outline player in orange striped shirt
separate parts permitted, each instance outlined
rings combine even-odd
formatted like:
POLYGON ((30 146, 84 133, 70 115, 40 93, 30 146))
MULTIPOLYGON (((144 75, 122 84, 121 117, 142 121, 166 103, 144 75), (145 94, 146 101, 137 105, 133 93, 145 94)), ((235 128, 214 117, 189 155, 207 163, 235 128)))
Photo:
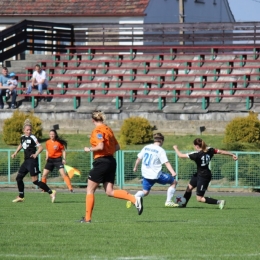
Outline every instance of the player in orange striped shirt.
POLYGON ((92 212, 94 207, 94 194, 96 190, 100 183, 103 183, 104 190, 108 196, 120 199, 128 200, 132 202, 136 207, 138 211, 138 215, 141 215, 143 210, 142 199, 141 197, 136 197, 130 194, 124 190, 114 190, 114 183, 116 171, 117 164, 115 159, 113 156, 116 151, 120 150, 120 147, 115 137, 111 128, 104 124, 105 116, 103 112, 99 111, 94 111, 92 114, 92 121, 96 127, 92 132, 90 140, 91 147, 85 147, 84 150, 86 152, 93 152, 94 158, 93 167, 89 172, 87 189, 86 202, 86 212, 85 216, 79 221, 82 223, 90 223, 91 221, 92 212))
POLYGON ((41 181, 45 183, 47 183, 47 177, 50 171, 53 171, 54 167, 58 168, 60 173, 66 184, 68 188, 72 194, 74 192, 69 178, 66 174, 64 168, 64 164, 66 164, 66 153, 67 141, 59 137, 56 131, 57 130, 52 129, 51 131, 50 129, 49 135, 50 139, 46 142, 46 163, 45 167, 43 171, 42 179, 41 181))

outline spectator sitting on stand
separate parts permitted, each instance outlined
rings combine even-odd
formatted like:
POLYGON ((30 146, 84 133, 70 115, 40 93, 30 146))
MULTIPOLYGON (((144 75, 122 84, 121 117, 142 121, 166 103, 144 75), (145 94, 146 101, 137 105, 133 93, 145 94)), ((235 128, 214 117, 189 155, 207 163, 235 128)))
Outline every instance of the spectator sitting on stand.
MULTIPOLYGON (((7 81, 8 86, 15 86, 15 90, 17 87, 18 83, 16 78, 16 74, 13 72, 9 74, 10 79, 7 81)), ((6 97, 8 97, 12 94, 12 90, 8 89, 6 91, 6 97)))
MULTIPOLYGON (((7 90, 8 92, 11 91, 12 98, 11 103, 11 108, 16 108, 16 103, 17 91, 16 89, 17 85, 12 84, 11 79, 12 81, 12 77, 9 74, 8 76, 8 71, 7 67, 3 67, 2 70, 2 75, 0 75, 0 109, 4 109, 4 105, 3 96, 7 96, 6 95, 7 90)), ((17 83, 17 80, 16 82, 17 83)))
POLYGON ((46 89, 47 89, 48 85, 46 74, 47 73, 43 70, 42 70, 41 66, 37 64, 35 67, 35 71, 34 71, 32 76, 31 83, 30 83, 26 92, 26 94, 30 94, 31 93, 33 88, 38 89, 38 94, 43 94, 43 90, 46 89))

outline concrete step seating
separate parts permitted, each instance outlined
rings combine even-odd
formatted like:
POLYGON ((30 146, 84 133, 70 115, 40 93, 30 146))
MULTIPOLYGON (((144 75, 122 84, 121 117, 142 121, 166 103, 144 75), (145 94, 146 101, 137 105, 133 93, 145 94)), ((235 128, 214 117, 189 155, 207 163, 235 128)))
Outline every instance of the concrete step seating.
MULTIPOLYGON (((244 104, 244 109, 248 110, 259 101, 260 93, 260 73, 259 50, 251 49, 251 53, 233 53, 235 48, 231 47, 229 55, 220 53, 219 48, 200 54, 191 53, 193 48, 189 49, 189 53, 179 53, 171 48, 170 53, 138 53, 134 48, 127 54, 104 53, 97 53, 91 49, 79 49, 78 51, 88 51, 88 53, 71 53, 72 48, 68 54, 54 54, 52 59, 43 59, 36 61, 44 66, 49 78, 49 87, 47 93, 43 95, 34 93, 29 96, 22 93, 28 83, 33 71, 34 67, 26 67, 26 74, 17 74, 19 81, 19 97, 30 101, 33 109, 39 105, 37 99, 44 99, 50 102, 62 102, 65 98, 72 101, 73 109, 79 109, 82 104, 100 102, 111 104, 117 109, 123 108, 126 104, 147 103, 157 104, 157 109, 162 110, 169 105, 174 107, 174 105, 183 102, 196 102, 201 105, 201 109, 207 110, 212 103, 231 103, 244 104)), ((118 48, 116 52, 123 51, 123 48, 118 48)), ((142 45, 138 50, 145 50, 142 45)), ((113 52, 112 47, 109 51, 113 52)))

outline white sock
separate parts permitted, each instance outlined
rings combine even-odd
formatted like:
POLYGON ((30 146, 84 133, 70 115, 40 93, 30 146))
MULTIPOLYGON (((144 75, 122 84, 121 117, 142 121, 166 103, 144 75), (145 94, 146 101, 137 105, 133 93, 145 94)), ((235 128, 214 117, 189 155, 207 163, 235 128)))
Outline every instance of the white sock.
POLYGON ((171 201, 176 189, 170 186, 167 191, 167 198, 166 202, 170 202, 171 201))
POLYGON ((144 192, 142 191, 138 191, 135 195, 135 197, 144 197, 144 192))

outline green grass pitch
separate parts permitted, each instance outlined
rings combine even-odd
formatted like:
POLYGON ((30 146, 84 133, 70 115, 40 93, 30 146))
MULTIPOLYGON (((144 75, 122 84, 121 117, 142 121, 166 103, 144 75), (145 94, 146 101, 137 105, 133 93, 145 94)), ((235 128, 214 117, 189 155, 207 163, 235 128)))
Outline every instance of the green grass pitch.
POLYGON ((126 210, 125 201, 107 197, 102 191, 96 194, 95 206, 91 224, 76 223, 85 213, 85 193, 80 192, 73 194, 63 191, 58 191, 56 202, 52 204, 48 195, 40 192, 27 189, 25 203, 11 203, 17 194, 17 191, 0 191, 0 260, 21 259, 81 260, 85 259, 128 260, 159 259, 190 260, 207 259, 218 260, 222 259, 229 260, 260 259, 260 209, 259 196, 232 196, 225 197, 220 193, 215 197, 227 200, 226 208, 220 211, 217 206, 197 203, 194 194, 187 208, 164 208, 165 195, 157 194, 152 194, 144 199, 144 213, 139 217, 134 206, 126 210))

